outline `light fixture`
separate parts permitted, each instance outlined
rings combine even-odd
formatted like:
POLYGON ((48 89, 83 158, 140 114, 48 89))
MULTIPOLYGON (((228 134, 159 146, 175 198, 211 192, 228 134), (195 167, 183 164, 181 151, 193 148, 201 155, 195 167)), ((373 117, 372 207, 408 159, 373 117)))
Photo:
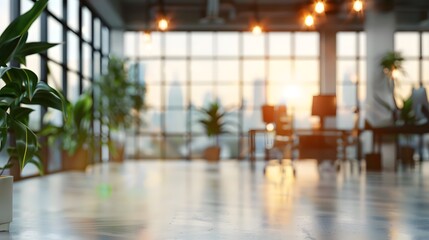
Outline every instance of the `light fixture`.
POLYGON ((159 0, 160 10, 160 18, 158 20, 158 29, 162 31, 166 31, 168 29, 169 25, 169 21, 167 20, 164 8, 164 4, 163 0, 159 0))
POLYGON ((314 18, 311 14, 307 14, 305 18, 304 22, 307 27, 312 27, 314 24, 314 18))
POLYGON ((253 26, 252 31, 253 34, 258 35, 262 33, 262 27, 258 24, 257 24, 253 26))
POLYGON ((256 0, 254 6, 254 20, 255 22, 251 28, 252 33, 256 35, 262 34, 263 30, 262 26, 260 22, 258 7, 258 3, 257 0, 256 0))
POLYGON ((161 17, 158 21, 158 29, 162 31, 164 31, 168 29, 169 24, 168 20, 164 17, 161 17))
POLYGON ((363 9, 363 4, 362 0, 354 0, 353 5, 353 10, 356 12, 361 12, 363 9))
POLYGON ((146 0, 146 4, 145 9, 146 9, 145 14, 145 29, 146 29, 143 33, 143 41, 145 45, 151 44, 151 31, 149 30, 150 28, 150 15, 149 8, 150 8, 149 4, 149 0, 146 0))
POLYGON ((315 5, 314 10, 316 13, 321 14, 325 12, 325 5, 323 0, 318 0, 315 5))

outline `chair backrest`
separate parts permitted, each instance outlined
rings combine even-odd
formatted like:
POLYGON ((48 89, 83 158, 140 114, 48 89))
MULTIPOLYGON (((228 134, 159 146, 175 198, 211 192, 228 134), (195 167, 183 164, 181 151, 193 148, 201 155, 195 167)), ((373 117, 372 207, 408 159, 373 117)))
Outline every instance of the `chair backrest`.
POLYGON ((276 127, 276 135, 281 136, 291 136, 293 133, 293 118, 291 115, 287 115, 286 107, 284 106, 279 106, 277 107, 276 116, 276 123, 275 121, 276 127))
POLYGON ((261 107, 262 113, 262 118, 263 122, 267 124, 270 123, 274 123, 275 121, 275 106, 271 105, 264 105, 261 107))

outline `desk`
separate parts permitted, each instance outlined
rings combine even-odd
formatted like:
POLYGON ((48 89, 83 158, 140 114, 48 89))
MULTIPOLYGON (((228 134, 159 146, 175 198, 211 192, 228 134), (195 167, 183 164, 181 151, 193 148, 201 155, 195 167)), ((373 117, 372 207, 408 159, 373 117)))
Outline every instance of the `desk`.
MULTIPOLYGON (((343 145, 348 142, 348 137, 352 135, 352 130, 339 129, 333 128, 327 128, 323 129, 294 129, 294 135, 299 139, 302 135, 302 137, 313 136, 321 136, 336 137, 337 139, 341 139, 343 145)), ((248 131, 249 135, 249 159, 254 162, 255 158, 255 152, 256 148, 255 143, 256 134, 261 133, 265 134, 268 132, 264 129, 252 129, 248 131)), ((342 153, 345 159, 346 154, 345 150, 345 146, 342 147, 342 153)), ((268 149, 265 149, 265 160, 268 160, 268 149)))
POLYGON ((375 127, 366 127, 365 129, 373 132, 373 152, 379 152, 381 148, 382 138, 385 135, 394 135, 395 137, 396 152, 395 165, 396 166, 397 155, 398 149, 397 147, 398 143, 397 135, 402 134, 414 134, 419 135, 419 160, 422 161, 423 150, 422 145, 423 145, 422 138, 423 134, 429 133, 429 123, 421 125, 407 125, 397 126, 375 127))

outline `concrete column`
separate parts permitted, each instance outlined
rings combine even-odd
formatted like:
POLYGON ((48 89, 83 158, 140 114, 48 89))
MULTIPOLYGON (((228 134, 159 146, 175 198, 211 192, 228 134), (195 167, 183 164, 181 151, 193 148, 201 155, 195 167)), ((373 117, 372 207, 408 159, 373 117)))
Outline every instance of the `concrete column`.
POLYGON ((320 63, 321 71, 320 94, 336 94, 336 31, 332 30, 324 30, 320 32, 320 63))
POLYGON ((111 32, 111 54, 117 57, 122 58, 124 57, 124 33, 122 30, 118 30, 112 29, 111 32))
POLYGON ((366 119, 372 126, 380 126, 392 124, 392 115, 390 111, 384 107, 376 100, 375 96, 377 96, 385 102, 393 107, 393 98, 388 86, 388 80, 385 76, 382 69, 379 64, 382 57, 388 52, 394 50, 395 15, 393 12, 378 12, 369 8, 365 15, 365 29, 367 36, 367 94, 365 110, 366 110, 366 119))

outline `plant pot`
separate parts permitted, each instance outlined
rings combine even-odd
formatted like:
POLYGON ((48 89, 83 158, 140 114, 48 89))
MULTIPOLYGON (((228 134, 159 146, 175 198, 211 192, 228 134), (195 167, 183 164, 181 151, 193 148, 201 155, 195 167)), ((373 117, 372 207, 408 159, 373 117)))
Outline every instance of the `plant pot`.
POLYGON ((113 148, 115 149, 111 149, 109 152, 109 155, 110 161, 115 162, 120 162, 118 163, 124 162, 125 156, 125 144, 117 142, 112 142, 113 148))
POLYGON ((210 162, 218 162, 220 159, 220 152, 221 150, 219 146, 210 146, 205 149, 203 153, 203 158, 210 162))
POLYGON ((13 204, 12 200, 13 192, 13 177, 11 176, 0 176, 0 232, 3 231, 9 231, 9 226, 12 221, 12 216, 13 204))
POLYGON ((402 146, 400 149, 400 155, 402 164, 412 166, 414 165, 414 157, 413 159, 414 153, 415 151, 413 147, 409 146, 402 146))
POLYGON ((64 161, 63 162, 63 166, 65 170, 70 170, 85 171, 88 164, 89 164, 90 154, 89 150, 84 148, 79 148, 73 155, 69 155, 67 152, 63 151, 63 157, 64 161))

